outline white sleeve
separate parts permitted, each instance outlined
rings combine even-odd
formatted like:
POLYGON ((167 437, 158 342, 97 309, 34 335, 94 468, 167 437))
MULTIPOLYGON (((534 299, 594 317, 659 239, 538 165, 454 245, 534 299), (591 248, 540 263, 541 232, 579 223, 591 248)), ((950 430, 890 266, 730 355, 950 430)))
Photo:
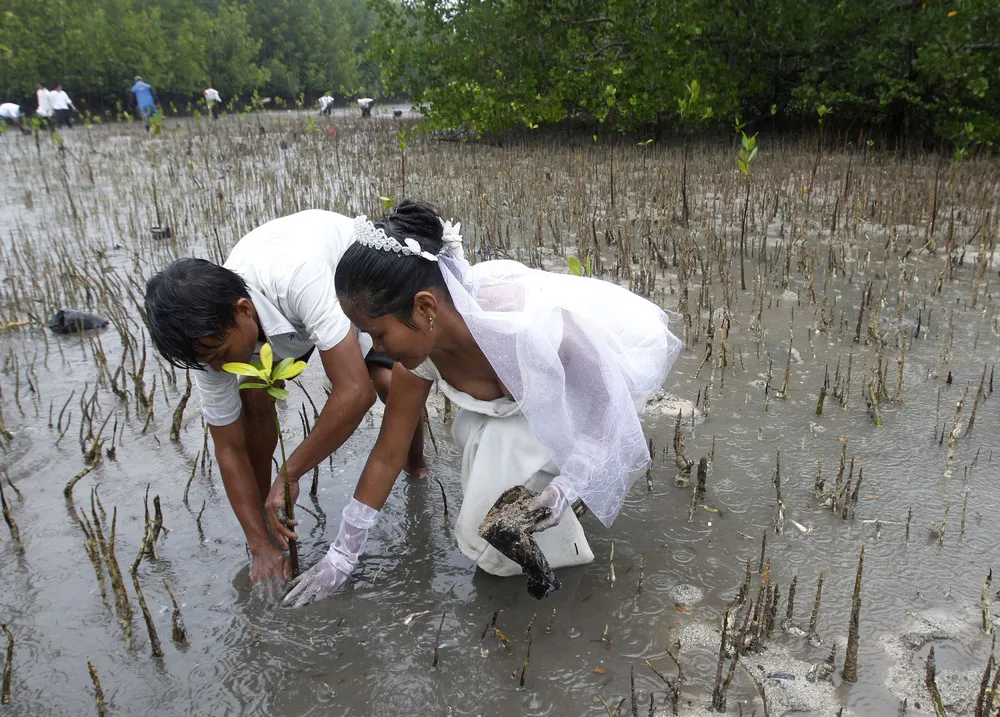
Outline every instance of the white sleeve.
POLYGON ((290 279, 287 291, 289 311, 303 324, 313 344, 321 351, 326 351, 337 345, 346 337, 352 326, 337 299, 333 269, 325 264, 308 263, 298 268, 290 279))
POLYGON ((239 380, 235 375, 206 368, 202 371, 194 371, 193 373, 202 403, 202 413, 206 423, 213 426, 224 426, 232 424, 241 416, 242 405, 239 393, 239 380))

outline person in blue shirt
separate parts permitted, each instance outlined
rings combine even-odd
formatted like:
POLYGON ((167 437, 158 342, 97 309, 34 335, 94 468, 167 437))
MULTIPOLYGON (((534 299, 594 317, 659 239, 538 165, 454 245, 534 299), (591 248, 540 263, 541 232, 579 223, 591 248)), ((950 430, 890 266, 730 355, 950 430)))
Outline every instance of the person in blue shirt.
POLYGON ((149 128, 149 120, 155 114, 159 104, 153 92, 152 88, 148 83, 144 82, 141 76, 136 75, 134 79, 134 84, 131 89, 140 114, 147 129, 149 128))

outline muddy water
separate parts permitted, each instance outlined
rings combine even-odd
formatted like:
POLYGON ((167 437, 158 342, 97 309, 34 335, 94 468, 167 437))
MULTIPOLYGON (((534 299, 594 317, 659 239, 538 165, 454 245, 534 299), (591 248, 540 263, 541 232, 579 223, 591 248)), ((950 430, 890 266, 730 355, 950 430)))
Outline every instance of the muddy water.
MULTIPOLYGON (((818 627, 822 645, 778 630, 768 647, 736 669, 728 709, 770 715, 895 714, 904 697, 912 714, 931 709, 921 678, 927 643, 937 647, 939 683, 953 714, 969 714, 990 641, 978 628, 981 584, 996 559, 1000 516, 1000 416, 993 396, 980 401, 973 431, 958 440, 951 477, 945 477, 947 447, 937 439, 967 384, 966 422, 984 365, 997 359, 996 300, 982 291, 976 310, 968 307, 975 263, 967 260, 936 295, 943 257, 882 258, 887 237, 923 234, 919 210, 891 193, 900 182, 926 190, 920 165, 894 179, 877 163, 856 182, 861 204, 872 190, 894 205, 883 226, 856 223, 843 241, 844 259, 827 284, 834 323, 822 328, 808 299, 809 271, 793 267, 787 288, 768 285, 757 333, 750 291, 736 292, 727 370, 702 367, 708 308, 664 389, 699 406, 696 422, 684 411, 686 454, 697 461, 715 445, 707 492, 688 519, 691 489, 674 486, 673 414, 654 402, 644 422, 656 455, 649 488, 640 478, 612 530, 584 517, 597 560, 590 566, 559 572, 562 589, 542 602, 531 600, 522 581, 479 574, 456 547, 449 528, 461 499, 457 456, 437 396, 428 408, 438 450, 427 441, 433 474, 444 486, 448 515, 437 482, 398 481, 350 593, 300 610, 277 609, 250 592, 245 545, 212 462, 196 468, 187 507, 181 497, 204 440, 196 396, 185 412, 180 442, 167 438, 184 377, 147 359, 145 391, 158 376, 152 419, 137 402, 130 378, 128 410, 99 375, 94 355, 101 348, 113 373, 124 348, 118 329, 60 338, 32 325, 1 332, 3 418, 12 435, 1 457, 25 501, 7 494, 25 546, 17 555, 5 527, 0 530, 0 616, 15 636, 10 714, 78 715, 96 711, 86 660, 92 660, 101 677, 109 714, 602 715, 628 697, 630 667, 644 715, 651 692, 663 710, 666 688, 644 659, 671 678, 677 673, 665 650, 678 654, 684 673, 680 713, 699 714, 711 702, 721 618, 751 559, 755 582, 765 533, 772 577, 783 590, 798 576, 795 622, 806 628, 818 575, 825 577, 818 627), (91 396, 98 381, 97 424, 108 414, 121 423, 116 454, 75 486, 75 505, 86 508, 95 486, 109 514, 117 507, 117 553, 124 571, 134 558, 143 530, 143 491, 161 496, 166 527, 157 562, 143 562, 139 575, 165 654, 153 659, 132 590, 134 644, 127 650, 112 608, 104 604, 79 529, 62 494, 66 481, 84 467, 78 436, 81 395, 91 396), (852 343, 864 280, 889 281, 883 312, 889 394, 895 397, 899 267, 914 275, 906 295, 903 333, 921 317, 921 337, 907 340, 902 403, 882 402, 882 427, 874 426, 861 395, 863 374, 872 375, 874 348, 852 343), (854 519, 845 521, 822 506, 813 489, 819 457, 828 487, 836 478, 843 437, 864 478, 854 519), (840 682, 857 556, 866 547, 857 685, 840 682), (814 412, 821 383, 853 351, 853 383, 846 410, 830 395, 822 417, 814 412), (169 644, 171 608, 163 578, 180 601, 189 644, 169 644), (807 667, 826 658, 837 643, 837 669, 832 683, 807 683, 807 667), (773 468, 779 450, 786 527, 776 534, 773 468), (783 382, 790 323, 795 337, 787 399, 772 395, 783 382), (68 398, 69 429, 59 443, 58 416, 68 398), (929 533, 949 510, 944 540, 929 533), (202 540, 194 520, 204 504, 202 540), (616 581, 608 581, 612 542, 616 581), (709 386, 710 414, 700 414, 709 386), (771 396, 763 390, 772 363, 771 396)), ((108 126, 66 133, 66 162, 53 146, 7 135, 0 148, 17 172, 0 183, 5 323, 44 315, 58 303, 105 313, 111 304, 128 308, 123 334, 144 343, 127 286, 176 255, 216 256, 259 221, 310 206, 376 214, 381 195, 415 194, 441 203, 476 244, 561 268, 560 252, 586 237, 594 208, 610 215, 601 185, 607 156, 585 146, 484 146, 419 140, 410 145, 404 176, 392 119, 322 118, 310 133, 302 116, 274 114, 197 123, 169 120, 161 137, 149 138, 136 126, 108 126), (121 280, 118 299, 77 276, 99 271, 121 280), (153 181, 172 240, 153 241, 153 181)), ((778 216, 761 208, 750 230, 777 248, 796 222, 804 245, 821 246, 838 187, 836 169, 823 170, 810 208, 796 196, 813 160, 782 146, 764 166, 763 184, 790 196, 778 216)), ((326 523, 300 513, 303 563, 309 565, 324 553, 379 427, 378 406, 351 439, 320 469, 318 502, 326 523)), ((619 158, 619 212, 667 237, 677 152, 667 149, 648 157, 626 149, 619 158)), ((738 196, 726 148, 695 152, 693 200, 699 233, 733 232, 738 196)), ((970 169, 961 198, 995 203, 995 178, 983 167, 970 169)), ((296 389, 279 414, 292 443, 299 438, 303 393, 296 389)), ((676 273, 661 269, 653 298, 672 310, 678 308, 676 273)), ((314 401, 323 396, 322 372, 313 364, 302 381, 314 401)))

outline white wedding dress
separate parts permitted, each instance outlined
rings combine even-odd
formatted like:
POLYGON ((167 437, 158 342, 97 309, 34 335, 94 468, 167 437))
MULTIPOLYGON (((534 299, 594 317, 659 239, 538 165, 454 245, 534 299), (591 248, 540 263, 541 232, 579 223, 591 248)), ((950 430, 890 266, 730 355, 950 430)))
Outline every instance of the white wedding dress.
MULTIPOLYGON (((441 257, 441 267, 452 300, 510 397, 484 402, 455 389, 445 381, 429 358, 413 373, 439 384, 441 389, 460 410, 453 423, 453 437, 462 450, 463 501, 455 529, 460 550, 488 573, 504 576, 519 574, 522 569, 479 538, 478 529, 488 510, 506 489, 520 484, 540 493, 554 476, 562 474, 602 524, 609 526, 619 513, 627 490, 649 464, 649 455, 639 416, 648 396, 660 388, 681 348, 680 341, 669 331, 667 315, 659 307, 609 282, 530 269, 514 261, 489 261, 472 266, 460 259, 441 257)), ((553 569, 592 562, 593 555, 577 516, 567 510, 559 524, 533 536, 553 569)))

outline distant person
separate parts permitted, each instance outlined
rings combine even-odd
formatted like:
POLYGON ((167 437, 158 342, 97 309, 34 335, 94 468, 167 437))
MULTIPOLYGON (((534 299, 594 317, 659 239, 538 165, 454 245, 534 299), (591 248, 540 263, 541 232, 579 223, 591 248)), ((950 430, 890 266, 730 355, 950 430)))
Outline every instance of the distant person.
POLYGON ((334 103, 334 97, 328 94, 319 98, 320 114, 328 116, 332 114, 334 103))
POLYGON ((62 88, 61 84, 57 84, 54 89, 50 94, 54 116, 54 124, 57 129, 62 123, 68 128, 72 128, 72 112, 77 110, 75 106, 68 95, 62 88))
POLYGON ((217 90, 213 88, 207 88, 202 91, 208 108, 209 113, 214 119, 218 119, 218 105, 221 104, 221 98, 217 90))
POLYGON ((375 102, 374 98, 357 98, 356 103, 360 110, 362 117, 370 117, 372 108, 375 102))
POLYGON ((136 75, 134 84, 131 89, 135 103, 142 118, 145 127, 148 129, 150 125, 150 120, 156 113, 159 103, 153 92, 151 85, 143 81, 142 76, 136 75))
POLYGON ((40 82, 36 92, 37 105, 36 114, 42 121, 43 125, 47 127, 51 126, 51 121, 54 113, 51 93, 44 84, 40 82))
POLYGON ((31 130, 26 127, 20 110, 20 106, 14 103, 7 102, 0 104, 0 116, 8 126, 16 126, 25 134, 30 134, 31 130))

